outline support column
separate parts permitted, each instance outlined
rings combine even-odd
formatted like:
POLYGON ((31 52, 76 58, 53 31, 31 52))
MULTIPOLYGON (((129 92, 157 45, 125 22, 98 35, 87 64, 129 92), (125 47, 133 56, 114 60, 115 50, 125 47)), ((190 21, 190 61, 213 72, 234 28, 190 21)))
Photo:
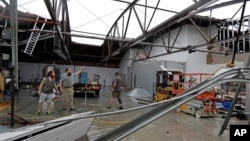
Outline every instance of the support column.
MULTIPOLYGON (((246 84, 246 112, 250 114, 250 89, 249 91, 250 87, 250 83, 246 84)), ((250 16, 248 16, 248 27, 250 30, 250 16)), ((247 75, 246 78, 250 78, 250 75, 247 75)), ((248 41, 250 42, 250 36, 248 41)), ((249 46, 250 48, 250 43, 249 46)), ((249 65, 248 67, 250 67, 249 65)))
POLYGON ((15 72, 11 78, 12 78, 11 81, 12 88, 11 89, 11 125, 13 128, 14 124, 14 103, 15 99, 14 98, 15 92, 14 83, 16 83, 16 88, 18 88, 18 69, 18 29, 17 12, 17 0, 10 0, 10 16, 11 32, 11 36, 12 54, 12 65, 14 66, 14 70, 15 72), (14 81, 13 78, 16 78, 14 81))

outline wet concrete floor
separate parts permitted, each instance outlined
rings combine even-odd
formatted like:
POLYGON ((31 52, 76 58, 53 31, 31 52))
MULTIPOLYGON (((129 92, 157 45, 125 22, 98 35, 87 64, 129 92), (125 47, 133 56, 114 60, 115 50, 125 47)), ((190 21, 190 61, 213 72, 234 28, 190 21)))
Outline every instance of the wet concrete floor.
MULTIPOLYGON (((241 120, 235 117, 231 117, 228 127, 220 137, 218 134, 219 132, 224 120, 221 115, 211 118, 197 118, 191 115, 181 112, 171 111, 160 118, 142 128, 123 139, 123 141, 153 141, 151 140, 163 141, 167 140, 176 141, 229 141, 229 125, 242 124, 246 125, 249 122, 246 120, 241 120)), ((106 110, 111 94, 110 87, 106 87, 101 89, 99 97, 88 96, 86 100, 85 99, 84 94, 75 94, 74 101, 75 111, 62 111, 60 95, 53 105, 53 111, 51 115, 46 115, 45 113, 46 105, 44 105, 44 110, 41 116, 35 116, 39 97, 32 95, 32 89, 21 88, 15 98, 15 114, 28 121, 32 124, 38 123, 69 115, 71 114, 89 111, 93 111, 96 113, 112 112, 119 111, 118 106, 118 102, 116 99, 112 108, 113 109, 106 110)), ((143 109, 112 115, 103 116, 95 118, 87 134, 90 141, 94 140, 103 135, 128 122, 153 109, 153 107, 149 107, 143 109)), ((0 125, 2 129, 0 132, 4 132, 4 130, 10 129, 10 115, 7 114, 10 112, 10 107, 6 107, 0 110, 0 125)), ((146 105, 139 103, 133 98, 126 96, 126 91, 122 91, 122 97, 124 109, 146 105)), ((29 125, 30 124, 23 124, 21 120, 15 119, 15 123, 13 128, 16 128, 29 125)), ((5 96, 4 100, 9 101, 11 96, 5 96)))

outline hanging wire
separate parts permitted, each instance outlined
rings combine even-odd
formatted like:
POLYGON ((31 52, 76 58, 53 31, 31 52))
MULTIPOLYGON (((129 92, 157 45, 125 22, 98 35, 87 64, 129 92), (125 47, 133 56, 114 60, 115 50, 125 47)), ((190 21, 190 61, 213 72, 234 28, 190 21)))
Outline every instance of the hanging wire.
POLYGON ((77 0, 75 1, 90 13, 93 15, 103 23, 108 27, 110 28, 110 26, 106 23, 99 17, 93 12, 90 10, 77 0))
POLYGON ((27 4, 37 1, 38 0, 30 0, 30 1, 17 5, 20 6, 20 7, 27 4))
MULTIPOLYGON (((76 29, 91 23, 101 19, 105 17, 109 16, 123 9, 119 9, 114 11, 113 11, 107 14, 100 17, 96 17, 98 18, 92 20, 88 22, 83 24, 71 29, 72 30, 76 29)), ((110 26, 109 25, 109 27, 110 27, 110 26)))

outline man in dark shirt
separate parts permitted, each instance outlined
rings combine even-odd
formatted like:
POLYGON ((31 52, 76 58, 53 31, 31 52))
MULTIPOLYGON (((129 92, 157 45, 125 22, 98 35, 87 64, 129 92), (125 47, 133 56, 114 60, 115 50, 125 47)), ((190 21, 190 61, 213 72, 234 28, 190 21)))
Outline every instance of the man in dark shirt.
POLYGON ((123 109, 122 102, 121 97, 120 99, 121 90, 121 86, 122 78, 120 77, 118 72, 115 73, 115 78, 114 82, 112 86, 112 96, 110 100, 109 106, 105 107, 108 109, 111 109, 111 107, 114 101, 114 98, 117 98, 120 105, 118 109, 123 109))

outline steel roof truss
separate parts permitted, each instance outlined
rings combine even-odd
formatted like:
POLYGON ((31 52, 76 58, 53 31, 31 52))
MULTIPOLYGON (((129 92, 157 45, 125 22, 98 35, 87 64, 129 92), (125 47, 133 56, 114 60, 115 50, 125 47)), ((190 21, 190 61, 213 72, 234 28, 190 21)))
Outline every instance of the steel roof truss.
POLYGON ((198 31, 207 43, 209 42, 207 35, 200 30, 200 29, 192 19, 190 16, 189 19, 194 26, 198 31))

